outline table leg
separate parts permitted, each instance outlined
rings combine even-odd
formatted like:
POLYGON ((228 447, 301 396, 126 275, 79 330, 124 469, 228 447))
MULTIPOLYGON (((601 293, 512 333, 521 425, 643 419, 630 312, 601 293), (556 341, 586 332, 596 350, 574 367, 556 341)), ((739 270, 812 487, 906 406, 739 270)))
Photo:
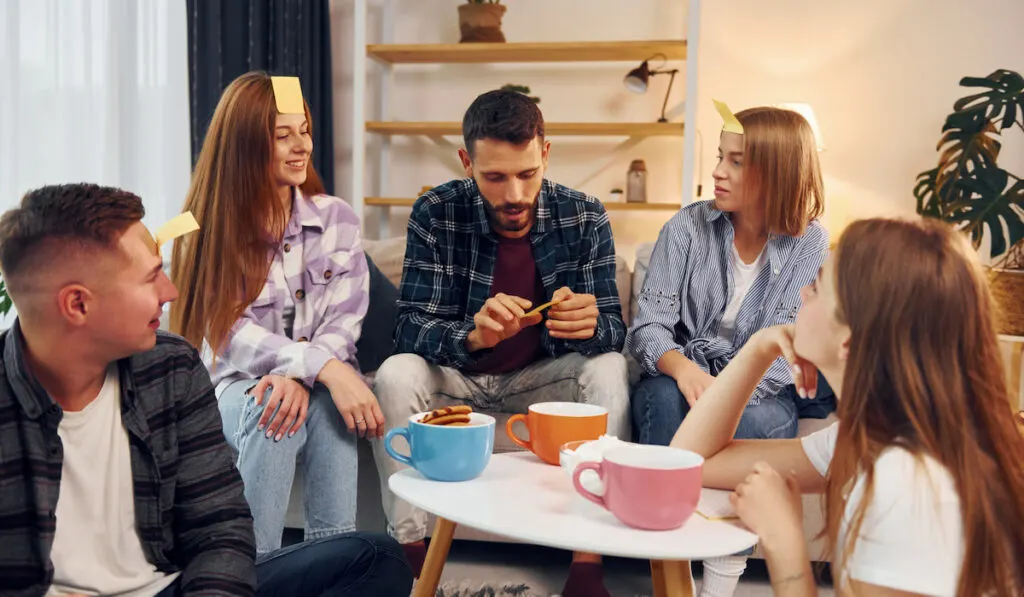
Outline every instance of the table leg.
POLYGON ((454 535, 456 524, 438 516, 430 542, 421 574, 415 586, 414 597, 433 597, 436 593, 454 535))
POLYGON ((693 597, 695 593, 689 561, 669 561, 651 560, 652 579, 655 597, 693 597))

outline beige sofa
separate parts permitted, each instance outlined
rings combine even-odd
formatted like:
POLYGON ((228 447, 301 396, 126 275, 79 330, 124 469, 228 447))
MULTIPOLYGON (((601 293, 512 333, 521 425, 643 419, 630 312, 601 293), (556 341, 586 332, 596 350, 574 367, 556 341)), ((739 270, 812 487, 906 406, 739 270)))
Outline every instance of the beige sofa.
MULTIPOLYGON (((357 525, 360 530, 384 530, 386 526, 380 498, 380 484, 369 443, 361 440, 359 447, 358 509, 357 525)), ((632 268, 621 258, 617 258, 616 271, 617 283, 624 316, 628 323, 636 309, 636 296, 646 272, 653 244, 641 247, 632 268)), ((405 238, 395 238, 381 241, 366 241, 365 246, 366 251, 384 275, 397 285, 400 281, 405 249, 405 238)), ((821 558, 821 546, 815 537, 822 527, 822 511, 818 496, 805 496, 804 501, 804 524, 811 552, 817 558, 821 558)), ((294 486, 287 519, 287 526, 298 528, 303 526, 301 478, 297 478, 294 486)), ((803 436, 827 425, 832 420, 801 419, 799 423, 799 434, 803 436)), ((478 540, 501 541, 506 539, 459 527, 457 538, 478 540)), ((495 453, 520 450, 508 439, 504 433, 496 433, 495 453)), ((631 382, 635 383, 640 377, 639 367, 630 359, 631 382)), ((508 416, 498 414, 497 429, 503 429, 508 416)))

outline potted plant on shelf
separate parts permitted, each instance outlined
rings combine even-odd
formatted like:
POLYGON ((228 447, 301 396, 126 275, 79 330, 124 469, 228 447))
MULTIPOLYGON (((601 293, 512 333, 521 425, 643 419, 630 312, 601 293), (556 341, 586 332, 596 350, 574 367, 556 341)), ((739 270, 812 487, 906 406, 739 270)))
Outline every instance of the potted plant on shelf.
POLYGON ((501 43, 506 41, 501 29, 501 23, 506 7, 500 3, 500 0, 469 0, 458 7, 460 30, 460 43, 476 43, 480 42, 501 43))
POLYGON ((944 220, 968 233, 975 248, 980 248, 987 229, 993 265, 990 269, 992 293, 1001 311, 1000 332, 1012 335, 1024 336, 1024 199, 1024 181, 1019 173, 1010 173, 997 164, 1002 145, 996 137, 1015 128, 1024 131, 1024 77, 1014 71, 998 70, 986 77, 963 77, 960 86, 981 90, 956 101, 953 111, 946 119, 937 149, 941 152, 937 166, 918 175, 915 193, 918 214, 944 220))

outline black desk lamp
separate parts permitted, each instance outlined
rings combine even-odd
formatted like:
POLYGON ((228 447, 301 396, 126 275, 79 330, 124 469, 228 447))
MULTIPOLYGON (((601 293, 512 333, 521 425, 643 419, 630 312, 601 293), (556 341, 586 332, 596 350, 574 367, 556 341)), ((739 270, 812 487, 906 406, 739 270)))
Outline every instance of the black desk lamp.
MULTIPOLYGON (((662 108, 660 117, 657 122, 668 122, 665 113, 668 99, 675 76, 679 71, 675 69, 650 70, 648 62, 650 59, 643 61, 639 67, 633 69, 624 77, 623 82, 626 88, 635 93, 642 94, 647 91, 649 78, 654 75, 663 74, 669 74, 670 78, 662 108)), ((660 56, 665 62, 665 56, 661 54, 656 54, 653 58, 660 56)))

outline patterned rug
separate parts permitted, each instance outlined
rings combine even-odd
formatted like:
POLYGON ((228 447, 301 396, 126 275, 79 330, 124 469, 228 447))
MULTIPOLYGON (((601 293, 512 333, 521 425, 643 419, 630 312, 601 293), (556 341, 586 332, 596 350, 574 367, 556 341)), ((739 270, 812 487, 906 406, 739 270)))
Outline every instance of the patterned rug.
POLYGON ((518 583, 500 584, 481 584, 468 581, 467 582, 455 583, 451 582, 442 584, 436 592, 436 597, 560 597, 557 595, 543 595, 532 590, 525 584, 518 583))
POLYGON ((527 585, 514 583, 498 585, 467 582, 456 583, 450 582, 441 585, 436 592, 436 597, 552 597, 547 595, 542 595, 531 590, 527 585))

